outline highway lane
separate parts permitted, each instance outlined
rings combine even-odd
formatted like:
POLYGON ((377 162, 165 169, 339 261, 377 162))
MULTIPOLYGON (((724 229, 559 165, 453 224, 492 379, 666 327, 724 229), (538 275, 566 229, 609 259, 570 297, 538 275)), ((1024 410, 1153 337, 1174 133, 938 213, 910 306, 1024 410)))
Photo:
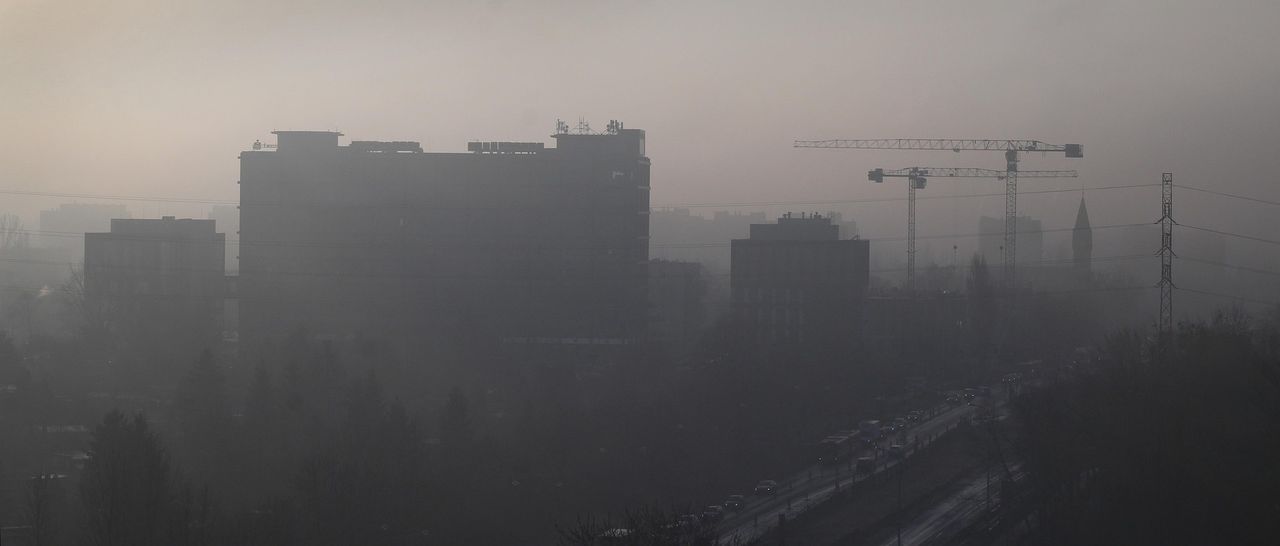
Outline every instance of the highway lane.
MULTIPOLYGON (((984 471, 976 472, 957 490, 903 526, 901 545, 913 545, 947 544, 961 531, 980 519, 986 511, 1000 502, 1000 471, 993 468, 989 478, 984 471), (988 502, 988 487, 990 487, 990 501, 988 502)), ((1015 480, 1021 479, 1023 473, 1018 465, 1011 465, 1011 473, 1015 480)), ((895 546, 899 544, 895 535, 882 542, 882 546, 895 546)))
MULTIPOLYGON (((980 473, 956 492, 924 512, 904 526, 901 536, 901 545, 917 545, 939 540, 959 532, 967 522, 975 519, 981 515, 987 487, 987 481, 984 473, 980 473)), ((899 544, 896 534, 882 543, 885 546, 894 546, 899 544)))
MULTIPOLYGON (((742 512, 728 517, 720 524, 722 538, 726 540, 736 539, 739 543, 749 542, 775 526, 780 515, 786 514, 788 521, 808 509, 824 501, 837 491, 867 479, 867 475, 854 476, 845 465, 829 466, 815 464, 785 480, 779 480, 780 488, 776 495, 765 497, 748 497, 748 502, 742 512)), ((931 439, 940 436, 960 422, 970 419, 976 414, 976 407, 963 405, 948 409, 895 436, 902 438, 904 444, 916 439, 931 439)), ((893 467, 895 462, 885 455, 884 448, 888 441, 882 440, 877 447, 880 453, 876 472, 881 472, 893 467)), ((856 456, 869 456, 872 452, 868 449, 856 456)))
MULTIPOLYGON (((991 466, 974 472, 965 483, 941 501, 922 512, 903 526, 900 544, 909 545, 947 544, 961 531, 978 520, 993 506, 998 506, 1000 501, 1000 487, 1003 471, 993 460, 991 466)), ((1008 417, 1008 408, 1005 404, 1005 396, 993 398, 995 418, 1002 420, 1008 417)), ((1023 477, 1024 473, 1019 462, 1009 464, 1010 477, 1017 481, 1023 477)), ((896 534, 882 542, 883 546, 897 546, 899 542, 896 534)))

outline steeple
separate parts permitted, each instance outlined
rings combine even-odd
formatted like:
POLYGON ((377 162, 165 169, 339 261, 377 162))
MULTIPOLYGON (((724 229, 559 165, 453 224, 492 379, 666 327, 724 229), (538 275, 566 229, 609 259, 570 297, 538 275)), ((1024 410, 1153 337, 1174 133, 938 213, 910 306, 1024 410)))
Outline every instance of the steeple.
POLYGON ((1079 205, 1072 238, 1073 262, 1078 278, 1083 282, 1088 282, 1091 276, 1092 233, 1087 208, 1082 195, 1079 205))

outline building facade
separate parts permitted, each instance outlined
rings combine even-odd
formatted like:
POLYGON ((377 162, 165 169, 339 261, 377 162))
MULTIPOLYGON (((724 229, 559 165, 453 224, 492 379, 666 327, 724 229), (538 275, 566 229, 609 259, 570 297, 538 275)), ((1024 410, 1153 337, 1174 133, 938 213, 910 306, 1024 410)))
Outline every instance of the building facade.
POLYGON ((164 218, 160 219, 112 219, 110 232, 84 234, 84 295, 86 307, 93 310, 102 324, 124 341, 140 340, 149 344, 161 340, 176 341, 179 337, 194 344, 209 345, 221 337, 225 275, 225 235, 216 232, 213 220, 164 218))
POLYGON ((241 154, 240 268, 239 281, 241 341, 248 347, 273 343, 298 330, 333 341, 370 340, 405 349, 420 343, 467 343, 475 345, 626 345, 644 337, 648 248, 649 169, 644 132, 612 124, 605 134, 555 134, 556 146, 515 142, 471 142, 466 153, 424 152, 416 142, 355 142, 340 146, 341 133, 278 131, 276 148, 264 146, 241 154))
POLYGON ((731 246, 731 290, 734 315, 755 340, 772 345, 816 345, 859 337, 869 273, 869 241, 840 238, 838 225, 832 223, 830 218, 817 215, 796 217, 787 213, 776 224, 752 224, 750 238, 733 240, 731 246))
POLYGON ((708 305, 709 288, 706 270, 700 263, 654 259, 649 262, 649 338, 674 355, 682 355, 692 347, 700 334, 708 325, 710 319, 708 305))

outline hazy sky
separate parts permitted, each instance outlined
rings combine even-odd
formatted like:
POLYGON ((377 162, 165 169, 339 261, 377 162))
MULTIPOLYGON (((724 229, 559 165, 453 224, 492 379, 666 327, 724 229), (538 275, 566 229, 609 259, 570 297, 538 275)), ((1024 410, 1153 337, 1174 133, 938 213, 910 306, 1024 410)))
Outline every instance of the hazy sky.
MULTIPOLYGON (((648 131, 655 204, 875 198, 903 195, 902 185, 875 187, 864 179, 868 168, 920 165, 1002 167, 1000 154, 792 150, 791 140, 817 138, 1024 138, 1085 144, 1085 160, 1028 156, 1023 169, 1076 168, 1084 175, 1079 181, 1024 182, 1023 188, 1069 188, 1158 181, 1161 171, 1174 171, 1179 182, 1280 200, 1276 174, 1280 169, 1280 1, 1038 1, 665 2, 661 1, 472 2, 219 0, 209 2, 0 0, 0 189, 236 198, 237 153, 275 129, 336 129, 355 139, 420 140, 429 151, 463 151, 467 140, 547 140, 556 119, 587 119, 600 129, 611 118, 648 131)), ((1266 237, 1280 231, 1275 208, 1183 192, 1179 194, 1178 220, 1266 237)), ((1159 216, 1155 190, 1145 189, 1088 193, 1095 224, 1146 222, 1159 216)), ((978 212, 999 215, 1001 199, 921 203, 921 233, 972 232, 978 212)), ((867 235, 901 235, 903 204, 835 207, 853 214, 867 235)), ((1079 194, 1023 197, 1021 209, 1055 227, 1070 226, 1079 194)), ((996 181, 940 182, 926 190, 932 195, 999 192, 996 181)), ((0 209, 30 215, 65 200, 2 196, 0 209)), ((202 208, 130 204, 138 216, 170 211, 203 215, 202 208)))

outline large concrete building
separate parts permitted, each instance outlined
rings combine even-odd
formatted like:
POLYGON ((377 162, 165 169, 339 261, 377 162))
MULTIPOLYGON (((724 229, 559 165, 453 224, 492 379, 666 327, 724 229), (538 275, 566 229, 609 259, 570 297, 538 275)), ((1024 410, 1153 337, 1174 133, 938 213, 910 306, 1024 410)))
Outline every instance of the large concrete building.
POLYGON ((160 219, 112 219, 110 232, 84 234, 84 297, 88 308, 96 311, 97 318, 127 342, 131 336, 140 336, 148 342, 179 336, 193 343, 212 344, 221 336, 225 277, 224 264, 225 235, 216 232, 214 220, 164 218, 160 219))
POLYGON ((357 141, 341 146, 338 132, 278 131, 276 147, 259 145, 241 154, 239 281, 241 340, 247 350, 267 346, 298 330, 334 341, 371 341, 401 352, 422 344, 466 344, 473 347, 512 346, 612 346, 633 344, 644 337, 648 251, 649 165, 644 132, 612 123, 606 133, 578 134, 558 130, 555 147, 521 142, 471 142, 466 153, 424 152, 418 143, 357 141))
POLYGON ((832 223, 830 218, 817 215, 796 217, 787 213, 774 224, 752 224, 749 239, 732 240, 731 292, 735 317, 750 330, 750 334, 762 343, 773 345, 821 344, 837 340, 847 340, 859 337, 869 272, 869 241, 840 238, 838 225, 832 223))
POLYGON ((709 290, 706 270, 700 263, 654 259, 649 262, 649 339, 674 354, 681 355, 693 346, 702 330, 709 325, 710 317, 708 302, 709 290))

